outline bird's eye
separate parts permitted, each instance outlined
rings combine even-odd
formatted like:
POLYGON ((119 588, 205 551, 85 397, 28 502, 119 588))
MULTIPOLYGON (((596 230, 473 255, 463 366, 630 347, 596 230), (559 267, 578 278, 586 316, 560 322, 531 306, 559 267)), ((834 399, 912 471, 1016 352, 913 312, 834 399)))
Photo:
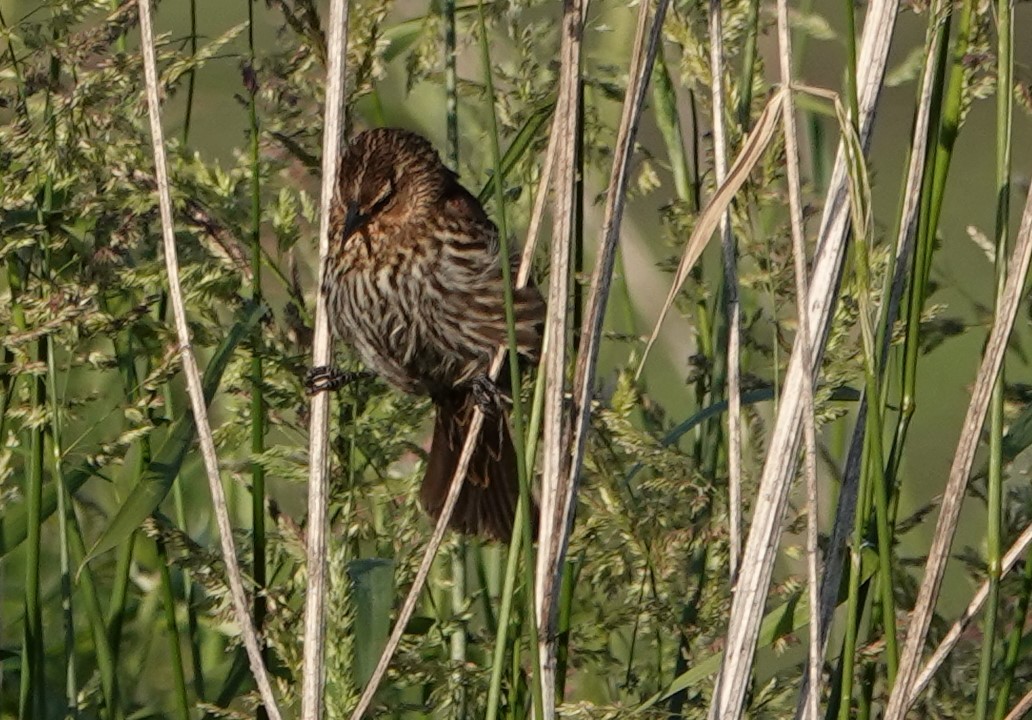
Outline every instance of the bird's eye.
POLYGON ((394 194, 394 185, 393 181, 388 179, 383 184, 371 204, 370 210, 370 214, 378 210, 383 208, 394 194))

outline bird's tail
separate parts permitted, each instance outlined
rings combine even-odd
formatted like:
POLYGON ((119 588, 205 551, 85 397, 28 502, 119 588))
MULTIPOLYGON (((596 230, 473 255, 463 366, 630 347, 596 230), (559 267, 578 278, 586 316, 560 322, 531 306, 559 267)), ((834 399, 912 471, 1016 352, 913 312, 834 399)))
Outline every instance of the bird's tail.
MULTIPOLYGON (((449 524, 451 528, 466 534, 474 534, 505 542, 511 538, 519 490, 516 456, 505 411, 499 408, 485 418, 459 498, 449 524)), ((435 399, 436 413, 433 438, 420 495, 423 507, 435 522, 441 514, 454 473, 457 467, 476 403, 471 390, 457 390, 447 396, 435 399)), ((537 508, 535 504, 531 511, 534 525, 537 519, 537 508)))

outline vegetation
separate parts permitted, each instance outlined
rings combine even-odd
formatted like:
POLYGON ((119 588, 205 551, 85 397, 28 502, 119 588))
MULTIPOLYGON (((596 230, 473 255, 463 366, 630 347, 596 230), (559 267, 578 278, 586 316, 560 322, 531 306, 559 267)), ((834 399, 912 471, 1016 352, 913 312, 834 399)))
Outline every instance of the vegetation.
MULTIPOLYGON (((516 409, 530 479, 546 468, 571 468, 580 485, 551 620, 535 618, 535 560, 544 549, 519 532, 510 549, 448 534, 372 706, 377 717, 526 718, 555 702, 560 718, 614 718, 791 717, 816 704, 822 717, 1006 717, 1032 689, 1027 618, 1032 582, 1024 535, 1032 523, 1026 448, 1032 443, 1028 298, 1022 294, 1032 236, 1032 209, 1019 226, 1032 156, 1015 138, 1029 137, 1032 86, 1011 45, 1032 23, 1027 2, 869 3, 861 18, 851 2, 783 4, 756 0, 589 3, 581 36, 562 36, 562 4, 541 0, 396 2, 350 2, 344 132, 399 124, 428 134, 513 243, 535 243, 544 208, 556 224, 533 256, 533 281, 549 289, 557 250, 569 250, 571 287, 556 283, 549 322, 564 320, 567 360, 551 378, 530 371, 516 409), (897 55, 883 77, 884 51, 862 50, 861 32, 895 40, 897 55), (592 408, 582 463, 571 437, 585 402, 592 408), (603 333, 591 326, 594 290, 609 299, 603 333), (809 333, 799 334, 800 279, 809 286, 809 333), (618 236, 613 284, 595 265, 618 236), (553 647, 555 674, 537 667, 537 637, 553 647), (906 105, 902 120, 885 111, 885 94, 906 105), (952 161, 969 148, 994 162, 952 161), (670 288, 670 321, 655 322, 670 288)), ((0 4, 0 718, 266 718, 245 653, 197 443, 206 426, 191 412, 173 315, 151 142, 139 10, 134 0, 0 4)), ((312 361, 326 65, 332 54, 325 8, 309 0, 242 1, 238 6, 166 0, 156 7, 156 47, 180 279, 244 581, 280 713, 300 718, 306 567, 309 406, 302 384, 312 361), (239 121, 236 147, 214 147, 225 127, 239 121), (202 85, 235 72, 213 95, 202 85)), ((348 718, 371 677, 432 530, 417 503, 430 405, 370 379, 350 384, 331 400, 324 715, 348 718)), ((335 348, 339 366, 361 369, 345 347, 335 348)))

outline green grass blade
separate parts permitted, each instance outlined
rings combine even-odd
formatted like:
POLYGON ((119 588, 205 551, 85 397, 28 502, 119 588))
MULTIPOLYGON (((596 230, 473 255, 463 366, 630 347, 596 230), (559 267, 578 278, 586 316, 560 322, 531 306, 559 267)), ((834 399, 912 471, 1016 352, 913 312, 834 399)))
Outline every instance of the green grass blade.
POLYGON ((379 558, 353 560, 349 565, 349 574, 352 584, 352 597, 355 610, 354 641, 355 654, 353 670, 356 686, 364 688, 376 667, 389 635, 394 593, 394 564, 392 560, 379 558))
MULTIPOLYGON (((994 652, 996 643, 1001 584, 1001 565, 1004 501, 1003 485, 1004 481, 1004 400, 1005 378, 1001 368, 991 399, 989 471, 987 487, 987 514, 986 543, 989 586, 983 630, 984 641, 980 666, 976 710, 978 720, 983 720, 989 715, 994 652)), ((997 5, 999 32, 997 65, 996 182, 997 205, 995 234, 996 238, 996 307, 1000 304, 1005 287, 1009 230, 1012 120, 1013 116, 1013 96, 1010 90, 1013 82, 1013 18, 1009 0, 1001 0, 997 5)))
POLYGON ((176 606, 175 597, 172 590, 172 581, 165 544, 159 539, 157 543, 159 573, 161 580, 160 584, 169 651, 177 715, 178 720, 190 720, 190 707, 188 699, 179 632, 176 617, 176 606))
MULTIPOLYGON (((529 150, 534 142, 539 136, 552 116, 556 104, 554 100, 544 103, 534 110, 515 136, 502 156, 499 164, 501 177, 503 182, 518 162, 529 150)), ((495 186, 498 173, 494 173, 487 181, 478 193, 477 198, 480 203, 485 205, 496 196, 495 186)))
POLYGON ((674 180, 674 185, 678 198, 691 204, 691 210, 698 211, 694 203, 694 182, 685 150, 680 116, 677 105, 678 100, 665 59, 664 53, 660 50, 656 55, 652 81, 652 90, 656 122, 665 144, 674 180))

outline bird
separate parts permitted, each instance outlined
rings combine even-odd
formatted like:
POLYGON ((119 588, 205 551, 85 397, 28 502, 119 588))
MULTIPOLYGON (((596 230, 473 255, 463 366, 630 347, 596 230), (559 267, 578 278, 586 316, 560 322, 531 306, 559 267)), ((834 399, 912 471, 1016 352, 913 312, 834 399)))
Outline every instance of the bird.
MULTIPOLYGON (((519 255, 502 258, 498 230, 478 201, 443 162, 429 140, 414 132, 396 128, 375 128, 356 134, 341 156, 331 211, 330 246, 323 287, 334 335, 352 347, 366 367, 402 392, 430 397, 435 410, 433 435, 420 490, 421 505, 433 521, 439 519, 476 406, 485 411, 485 419, 449 527, 462 533, 505 542, 511 537, 519 491, 516 456, 508 421, 507 393, 513 392, 504 379, 494 385, 488 374, 495 351, 508 343, 502 262, 509 262, 514 277, 519 255)), ((546 307, 538 289, 531 284, 513 291, 516 343, 522 367, 538 363, 546 307)), ((317 386, 321 369, 309 377, 317 386)), ((499 377, 509 378, 506 367, 499 377)))

